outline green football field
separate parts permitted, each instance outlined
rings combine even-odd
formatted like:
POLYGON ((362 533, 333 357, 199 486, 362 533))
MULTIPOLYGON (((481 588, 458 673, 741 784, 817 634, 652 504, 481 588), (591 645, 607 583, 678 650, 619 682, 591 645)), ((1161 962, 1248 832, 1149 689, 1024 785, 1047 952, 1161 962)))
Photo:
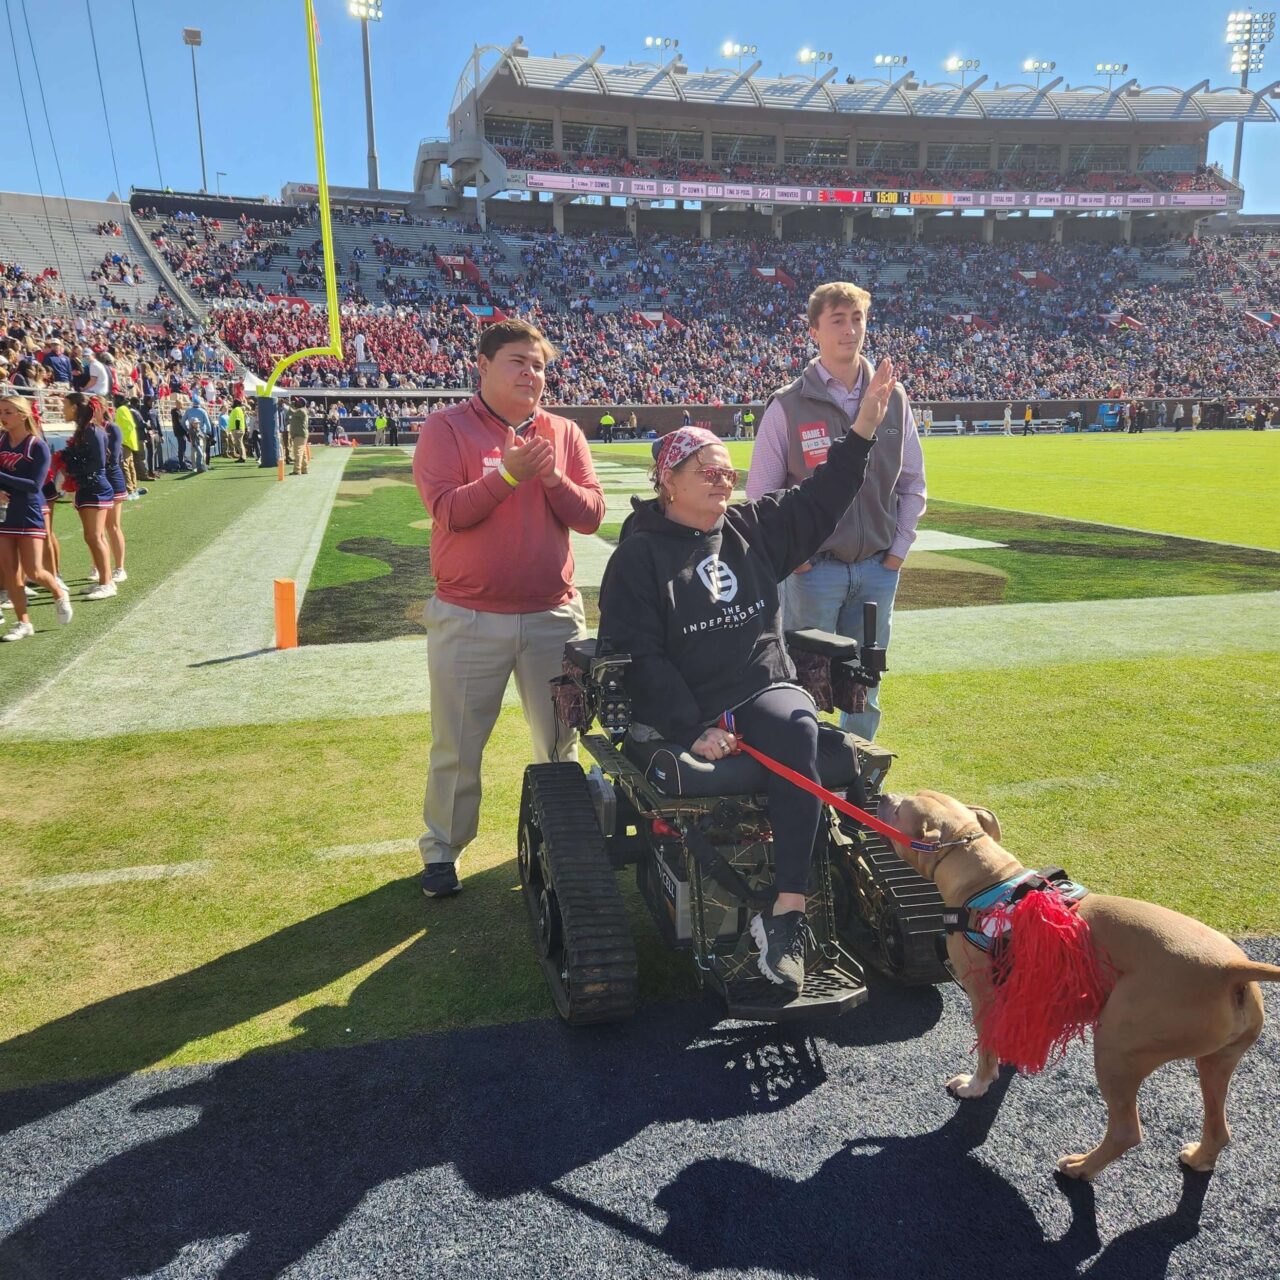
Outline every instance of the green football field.
MULTIPOLYGON (((79 606, 71 628, 54 631, 47 603, 33 609, 38 636, 0 651, 0 734, 27 787, 5 793, 0 869, 11 889, 0 906, 0 1086, 239 1056, 251 1050, 346 1042, 550 1014, 516 886, 513 827, 528 738, 517 706, 507 706, 487 754, 481 834, 462 864, 465 894, 429 904, 416 889, 416 839, 430 729, 421 607, 430 590, 429 525, 401 450, 319 450, 312 475, 279 483, 254 469, 217 465, 207 478, 165 478, 126 512, 131 580, 115 600, 79 606), (271 580, 279 576, 301 583, 300 650, 272 648, 271 580)), ((1150 897, 1235 934, 1280 931, 1279 844, 1267 823, 1280 776, 1274 726, 1280 716, 1280 434, 1137 435, 926 441, 931 507, 902 582, 880 739, 896 753, 895 787, 932 786, 999 809, 1009 847, 1029 863, 1061 863, 1094 888, 1150 897)), ((645 447, 595 449, 610 508, 602 537, 574 541, 587 604, 633 493, 647 493, 645 447)), ((688 962, 664 952, 631 893, 646 1001, 689 998, 688 962)), ((88 565, 70 511, 58 510, 69 582, 78 586, 88 565)), ((750 446, 732 446, 744 469, 750 446)))

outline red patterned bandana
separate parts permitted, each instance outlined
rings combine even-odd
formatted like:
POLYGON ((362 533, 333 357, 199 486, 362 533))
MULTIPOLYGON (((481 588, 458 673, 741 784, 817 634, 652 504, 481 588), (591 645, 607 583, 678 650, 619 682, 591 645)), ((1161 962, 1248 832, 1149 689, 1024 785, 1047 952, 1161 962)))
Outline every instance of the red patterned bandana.
POLYGON ((682 427, 664 437, 656 458, 657 480, 659 488, 673 469, 690 456, 710 445, 721 444, 720 438, 711 430, 699 427, 682 427))

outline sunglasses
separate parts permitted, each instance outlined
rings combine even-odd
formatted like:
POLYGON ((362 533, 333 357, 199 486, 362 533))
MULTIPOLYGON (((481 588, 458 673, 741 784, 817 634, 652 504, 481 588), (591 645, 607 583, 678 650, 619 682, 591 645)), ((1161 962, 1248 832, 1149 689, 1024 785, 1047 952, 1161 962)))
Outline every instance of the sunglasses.
POLYGON ((737 486, 738 472, 733 468, 722 468, 710 466, 695 468, 695 473, 700 476, 709 484, 715 484, 722 481, 727 482, 731 488, 737 486))

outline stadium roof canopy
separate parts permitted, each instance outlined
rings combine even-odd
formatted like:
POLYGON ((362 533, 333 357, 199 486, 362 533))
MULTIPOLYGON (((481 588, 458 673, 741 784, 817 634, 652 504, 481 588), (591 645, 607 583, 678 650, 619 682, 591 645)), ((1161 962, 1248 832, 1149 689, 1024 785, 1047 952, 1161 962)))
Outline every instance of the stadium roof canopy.
MULTIPOLYGON (((1174 123, 1207 126, 1241 122, 1275 122, 1280 116, 1272 102, 1280 81, 1255 90, 1232 85, 1211 89, 1207 80, 1185 89, 1169 86, 1141 87, 1132 79, 1110 89, 1099 86, 1067 87, 1060 76, 1041 88, 1025 84, 993 85, 984 74, 964 86, 952 83, 919 83, 909 71, 894 80, 865 79, 836 84, 833 71, 818 79, 805 75, 764 78, 758 61, 738 72, 730 68, 693 72, 674 59, 665 64, 635 62, 619 65, 602 62, 603 46, 589 56, 560 54, 536 58, 518 41, 504 50, 491 45, 477 52, 476 61, 485 54, 488 74, 481 78, 480 93, 501 92, 503 83, 541 95, 582 95, 584 109, 639 111, 673 106, 802 112, 830 120, 850 116, 896 118, 905 121, 1027 122, 1124 125, 1174 123)), ((474 86, 472 62, 459 85, 459 98, 474 86)))

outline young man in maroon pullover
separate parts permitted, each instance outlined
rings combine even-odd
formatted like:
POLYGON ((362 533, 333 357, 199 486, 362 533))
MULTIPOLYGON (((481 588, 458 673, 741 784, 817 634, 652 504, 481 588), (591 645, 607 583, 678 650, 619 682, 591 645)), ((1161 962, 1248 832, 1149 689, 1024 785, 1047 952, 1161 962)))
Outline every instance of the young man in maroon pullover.
POLYGON ((498 717, 506 685, 513 673, 532 735, 534 762, 577 757, 574 735, 557 731, 548 682, 561 673, 564 643, 585 635, 584 605, 574 586, 569 531, 592 535, 600 525, 606 508, 584 436, 574 423, 540 409, 548 362, 557 354, 540 331, 522 320, 510 319, 487 326, 478 348, 479 392, 469 400, 430 414, 420 432, 413 463, 415 481, 432 521, 431 564, 437 590, 426 606, 432 737, 420 848, 425 866, 421 884, 428 897, 446 897, 461 890, 455 863, 478 829, 482 753, 498 717))

